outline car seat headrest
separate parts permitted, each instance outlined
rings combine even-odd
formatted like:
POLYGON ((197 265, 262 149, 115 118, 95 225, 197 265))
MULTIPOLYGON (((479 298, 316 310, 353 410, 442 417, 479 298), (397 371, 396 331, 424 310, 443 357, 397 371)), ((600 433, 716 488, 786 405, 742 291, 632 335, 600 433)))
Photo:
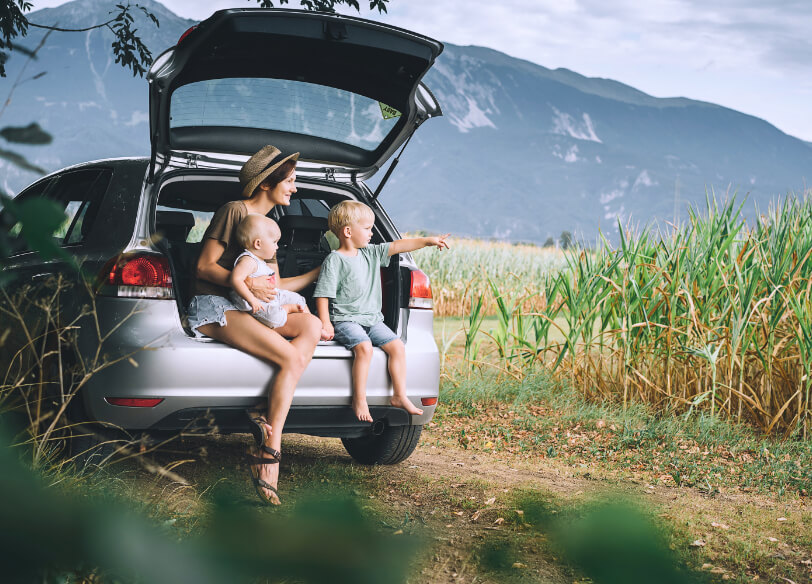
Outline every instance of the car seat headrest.
POLYGON ((168 240, 185 242, 191 230, 195 224, 195 218, 193 213, 184 211, 162 211, 158 210, 156 214, 156 227, 168 240))
POLYGON ((321 238, 327 230, 327 219, 321 217, 294 215, 284 215, 279 219, 279 224, 281 233, 280 246, 298 250, 315 250, 319 249, 321 238))

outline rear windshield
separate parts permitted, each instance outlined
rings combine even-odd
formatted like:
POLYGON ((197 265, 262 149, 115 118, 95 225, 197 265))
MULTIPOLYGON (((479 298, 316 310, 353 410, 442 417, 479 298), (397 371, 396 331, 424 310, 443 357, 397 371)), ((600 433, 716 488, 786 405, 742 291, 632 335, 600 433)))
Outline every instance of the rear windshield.
POLYGON ((342 90, 303 82, 261 78, 230 78, 206 80, 182 86, 173 93, 170 108, 170 128, 212 126, 256 128, 288 132, 337 141, 371 151, 376 149, 397 123, 400 112, 382 103, 363 96, 342 90))

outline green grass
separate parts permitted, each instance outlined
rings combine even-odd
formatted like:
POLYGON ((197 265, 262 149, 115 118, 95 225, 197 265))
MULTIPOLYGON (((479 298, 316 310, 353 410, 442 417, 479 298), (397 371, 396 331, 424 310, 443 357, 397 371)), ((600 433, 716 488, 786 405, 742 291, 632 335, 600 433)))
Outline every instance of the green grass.
POLYGON ((686 418, 653 411, 639 403, 625 409, 614 403, 589 401, 546 375, 538 374, 519 381, 493 375, 463 376, 443 384, 440 396, 443 406, 435 417, 435 422, 467 433, 461 442, 472 447, 492 442, 494 450, 504 449, 544 453, 574 464, 587 460, 601 460, 620 472, 630 465, 639 466, 664 481, 668 476, 675 485, 708 489, 734 487, 778 494, 804 494, 812 492, 812 442, 802 440, 783 440, 762 436, 753 427, 701 414, 686 418), (567 431, 578 439, 574 445, 567 441, 567 431))

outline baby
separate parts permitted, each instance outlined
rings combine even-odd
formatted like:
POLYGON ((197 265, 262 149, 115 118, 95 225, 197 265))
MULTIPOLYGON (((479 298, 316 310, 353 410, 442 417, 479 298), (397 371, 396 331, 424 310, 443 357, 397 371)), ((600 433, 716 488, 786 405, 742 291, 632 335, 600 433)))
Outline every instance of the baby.
POLYGON ((278 328, 286 324, 288 313, 309 312, 304 297, 294 292, 277 288, 277 296, 269 302, 262 302, 253 295, 245 282, 247 277, 255 277, 268 276, 272 283, 276 283, 276 274, 267 262, 275 259, 281 233, 278 224, 273 220, 260 214, 249 214, 241 222, 236 231, 237 241, 246 249, 236 260, 229 280, 232 286, 231 299, 235 306, 243 311, 251 312, 256 319, 271 328, 278 328))

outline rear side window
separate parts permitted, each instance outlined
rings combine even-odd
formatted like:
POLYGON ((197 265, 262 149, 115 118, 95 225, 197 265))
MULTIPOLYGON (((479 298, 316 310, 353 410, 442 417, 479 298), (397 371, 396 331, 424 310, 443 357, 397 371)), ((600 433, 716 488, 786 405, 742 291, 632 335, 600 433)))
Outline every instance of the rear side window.
POLYGON ((83 243, 92 231, 98 218, 98 211, 112 176, 112 171, 108 169, 96 169, 71 172, 60 176, 46 195, 59 202, 63 206, 67 217, 54 236, 62 246, 71 246, 83 243))
MULTIPOLYGON (((66 219, 53 235, 57 244, 68 247, 83 243, 91 232, 98 219, 98 211, 112 176, 112 171, 108 169, 92 169, 70 172, 58 177, 40 182, 18 195, 15 200, 20 202, 39 197, 46 197, 59 203, 66 215, 66 219)), ((24 239, 20 236, 20 225, 13 223, 13 217, 3 212, 2 227, 8 232, 12 254, 31 251, 24 239)))

